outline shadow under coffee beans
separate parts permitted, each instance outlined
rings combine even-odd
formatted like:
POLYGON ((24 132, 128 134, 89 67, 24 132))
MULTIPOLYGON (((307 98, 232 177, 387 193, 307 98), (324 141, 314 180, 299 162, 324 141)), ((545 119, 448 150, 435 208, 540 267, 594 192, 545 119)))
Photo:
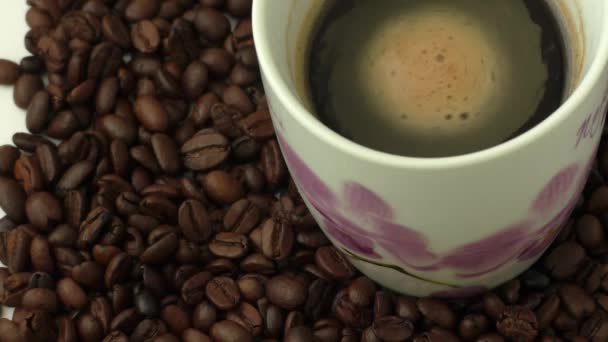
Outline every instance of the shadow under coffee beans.
POLYGON ((308 74, 308 95, 319 118, 338 133, 360 144, 389 153, 420 157, 438 157, 465 154, 494 146, 530 129, 550 115, 562 103, 566 70, 563 49, 564 43, 557 20, 545 1, 531 0, 407 0, 384 0, 380 6, 376 0, 329 1, 302 41, 307 44, 306 53, 297 63, 307 64, 301 69, 308 74))

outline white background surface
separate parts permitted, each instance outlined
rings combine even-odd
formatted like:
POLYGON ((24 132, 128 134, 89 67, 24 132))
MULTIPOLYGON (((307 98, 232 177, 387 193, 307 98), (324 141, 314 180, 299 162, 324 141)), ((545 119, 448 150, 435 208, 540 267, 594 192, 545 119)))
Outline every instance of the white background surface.
MULTIPOLYGON (((0 58, 12 60, 19 63, 20 59, 29 55, 24 45, 24 38, 28 28, 25 21, 25 14, 28 7, 25 0, 3 0, 0 6, 0 58)), ((13 86, 0 86, 0 145, 5 144, 12 144, 12 135, 17 132, 27 132, 25 125, 25 112, 15 105, 12 98, 13 86)), ((9 318, 12 316, 12 309, 2 308, 2 316, 9 318)), ((0 210, 1 216, 5 214, 0 210)))

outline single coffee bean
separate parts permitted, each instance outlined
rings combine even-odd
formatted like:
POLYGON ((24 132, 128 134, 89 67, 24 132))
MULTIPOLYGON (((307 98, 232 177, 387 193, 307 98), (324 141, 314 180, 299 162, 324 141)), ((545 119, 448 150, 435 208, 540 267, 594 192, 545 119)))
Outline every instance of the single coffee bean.
POLYGON ((331 303, 335 295, 335 285, 323 279, 317 279, 312 282, 308 288, 308 295, 304 307, 304 312, 306 315, 314 320, 318 320, 323 315, 331 309, 331 303))
POLYGON ((238 324, 232 321, 228 320, 224 320, 214 324, 210 329, 210 334, 211 338, 215 341, 221 342, 238 341, 249 342, 253 341, 252 335, 244 328, 238 324))
POLYGON ((221 41, 230 33, 230 24, 227 18, 220 12, 211 8, 204 8, 197 11, 194 18, 194 23, 198 32, 199 32, 207 39, 211 41, 221 41))
POLYGON ((262 141, 272 138, 275 134, 270 115, 270 111, 258 111, 246 117, 240 121, 241 127, 246 134, 251 138, 255 140, 262 141))
POLYGON ((211 172, 204 176, 202 183, 205 193, 209 195, 210 199, 217 203, 226 204, 231 204, 244 197, 244 192, 240 183, 233 177, 225 171, 216 170, 211 172))
MULTIPOLYGON (((241 87, 234 85, 229 85, 224 91, 222 95, 222 100, 226 105, 231 106, 235 108, 240 112, 245 115, 252 113, 255 109, 254 105, 249 98, 247 94, 241 87)), ((251 128, 252 125, 255 126, 255 124, 251 124, 252 122, 257 121, 258 115, 246 122, 250 124, 245 126, 251 128)))
POLYGON ((226 213, 223 223, 225 229, 236 233, 247 234, 259 223, 261 216, 260 212, 257 206, 247 199, 242 199, 234 203, 233 203, 226 213))
POLYGON ((155 156, 160 166, 163 171, 169 174, 173 174, 178 172, 180 168, 181 164, 179 157, 178 151, 177 147, 175 143, 171 138, 164 134, 157 133, 152 136, 151 141, 155 156))
POLYGON ((211 108, 216 104, 220 102, 219 96, 211 92, 209 92, 202 95, 195 103, 191 113, 191 118, 193 122, 197 127, 201 127, 205 125, 211 118, 211 108))
POLYGON ((57 188, 61 191, 66 192, 77 188, 90 177, 91 177, 95 169, 95 164, 87 160, 83 160, 73 165, 66 170, 61 177, 57 183, 57 188))
POLYGON ((601 222, 594 216, 587 214, 577 220, 575 227, 577 238, 581 245, 588 250, 593 251, 606 247, 607 240, 601 222))
POLYGON ((271 274, 275 273, 275 265, 270 259, 266 258, 263 254, 255 253, 247 256, 240 262, 240 267, 244 272, 266 274, 271 274))
POLYGON ((39 90, 32 98, 27 109, 26 116, 26 126, 29 131, 33 133, 41 133, 45 129, 48 122, 50 118, 50 97, 49 93, 44 90, 39 90))
POLYGON ((318 340, 314 336, 312 329, 306 326, 298 326, 290 329, 286 332, 284 342, 296 342, 313 341, 318 340))
POLYGON ((294 310, 305 303, 308 289, 308 285, 301 275, 294 274, 280 274, 269 279, 266 285, 266 295, 271 302, 276 305, 287 310, 294 310))
POLYGON ((26 217, 25 209, 26 195, 22 187, 15 181, 11 179, 3 177, 0 177, 0 207, 6 214, 9 218, 15 222, 20 223, 24 221, 26 217))
POLYGON ((544 257, 544 265, 548 272, 550 272, 551 276, 557 279, 565 279, 573 275, 580 267, 586 256, 585 251, 577 242, 567 241, 557 247, 544 257))
POLYGON ((152 21, 148 20, 141 20, 136 23, 131 29, 131 40, 135 48, 139 51, 143 53, 152 53, 159 47, 160 43, 160 34, 157 28, 152 21))
POLYGON ((414 327, 412 323, 402 318, 394 316, 387 316, 375 320, 372 326, 372 329, 375 335, 383 341, 400 341, 405 340, 411 337, 414 331, 414 327))
POLYGON ((193 327, 202 331, 205 332, 209 331, 209 329, 217 320, 218 313, 216 308, 210 303, 206 301, 203 301, 195 307, 192 316, 193 323, 193 327))
POLYGON ((278 186, 285 179, 287 172, 286 166, 281 154, 279 146, 276 140, 271 140, 264 144, 261 154, 261 161, 262 169, 265 175, 267 183, 273 188, 278 186))
POLYGON ((207 68, 203 62, 195 60, 188 65, 184 71, 184 74, 182 80, 182 87, 187 98, 192 100, 196 99, 203 94, 207 86, 208 81, 209 77, 207 68))
POLYGON ((356 279, 351 283, 347 289, 347 291, 350 301, 359 306, 364 307, 371 305, 373 302, 376 289, 375 285, 369 278, 365 277, 361 277, 356 279))
POLYGON ((135 103, 135 113, 137 118, 145 128, 153 132, 163 132, 167 130, 169 125, 167 113, 162 103, 152 96, 145 95, 143 96, 138 96, 135 103))
POLYGON ((240 301, 240 292, 237 285, 231 278, 225 277, 215 277, 209 281, 206 285, 205 293, 210 302, 212 303, 221 310, 230 310, 237 306, 240 301))
POLYGON ((262 230, 262 251, 264 255, 273 260, 282 260, 288 257, 292 250, 294 243, 293 229, 289 224, 273 219, 268 219, 264 224, 262 230))
POLYGON ((113 285, 123 283, 127 280, 132 264, 132 260, 128 254, 124 253, 119 253, 113 257, 106 268, 104 276, 104 280, 106 287, 111 288, 113 285))
POLYGON ((585 337, 590 341, 600 341, 604 340, 608 338, 608 316, 604 313, 606 312, 598 311, 587 320, 583 324, 581 328, 581 334, 585 337))
POLYGON ((20 149, 29 152, 34 152, 37 146, 41 144, 47 144, 52 145, 52 142, 42 136, 25 133, 15 133, 12 138, 13 143, 20 149))
POLYGON ((541 305, 536 311, 537 318, 540 329, 546 328, 558 315, 561 302, 559 297, 554 294, 546 298, 541 305))
POLYGON ((80 309, 84 308, 87 304, 87 296, 85 292, 73 279, 69 278, 63 278, 57 282, 57 294, 61 302, 67 307, 73 309, 80 309))
POLYGON ((14 175, 16 180, 22 183, 24 189, 27 194, 42 190, 44 186, 44 177, 38 160, 34 155, 26 156, 24 155, 16 161, 14 169, 14 175))
POLYGON ((159 315, 161 311, 160 304, 154 295, 148 290, 144 289, 135 295, 135 307, 138 313, 145 316, 151 317, 155 317, 159 315))
MULTIPOLYGON (((65 316, 59 318, 57 325, 58 325, 58 334, 57 341, 62 342, 74 342, 78 341, 78 337, 75 324, 69 317, 65 316)), ((115 342, 117 340, 111 340, 115 342)), ((127 342, 123 340, 122 342, 127 342)))
POLYGON ((10 272, 13 273, 24 272, 30 262, 30 248, 32 237, 30 233, 26 231, 26 226, 21 226, 7 233, 4 248, 6 249, 7 265, 10 272))
POLYGON ((162 319, 167 325, 170 331, 174 332, 175 334, 179 335, 185 330, 191 327, 190 318, 185 310, 179 306, 175 305, 168 305, 163 308, 161 315, 162 319))
POLYGON ((158 264, 164 262, 174 253, 178 246, 178 238, 176 233, 171 229, 164 229, 165 226, 160 226, 151 232, 148 238, 149 245, 140 256, 141 261, 146 264, 158 264), (158 231, 162 230, 162 232, 158 231))
POLYGON ((59 155, 56 147, 52 145, 40 144, 36 149, 36 156, 45 181, 48 183, 52 183, 56 181, 59 177, 62 171, 62 167, 59 155))
POLYGON ((255 275, 246 275, 237 280, 237 285, 239 289, 244 300, 251 302, 255 302, 260 299, 265 295, 265 288, 264 283, 259 276, 255 275))
POLYGON ((203 130, 196 134, 189 140, 184 143, 181 148, 181 152, 184 164, 188 169, 197 171, 210 169, 215 167, 226 161, 230 153, 230 148, 228 140, 222 135, 212 130, 203 130))
POLYGON ((141 341, 141 342, 150 340, 157 341, 159 337, 164 335, 167 331, 167 327, 163 321, 156 319, 144 319, 138 324, 131 335, 131 341, 141 341))
POLYGON ((35 236, 32 240, 30 246, 30 257, 32 268, 37 271, 45 272, 52 275, 55 271, 55 267, 50 245, 48 241, 43 237, 39 236, 35 236))
POLYGON ((348 261, 345 256, 334 247, 332 246, 327 246, 317 249, 315 255, 315 262, 322 272, 331 278, 331 279, 342 280, 348 279, 354 275, 354 268, 348 261))
POLYGON ((0 84, 5 85, 13 85, 18 80, 20 72, 19 67, 16 63, 5 59, 0 59, 0 84))
POLYGON ((239 137, 243 135, 242 131, 238 124, 239 121, 243 118, 243 114, 239 110, 234 107, 227 105, 223 103, 217 103, 211 107, 211 117, 214 126, 217 131, 233 139, 239 137))
POLYGON ((234 64, 234 58, 229 52, 224 49, 220 48, 211 47, 203 51, 200 56, 200 60, 206 65, 209 71, 213 76, 218 77, 223 77, 228 76, 234 64))
POLYGON ((532 341, 538 334, 538 322, 536 316, 532 311, 516 306, 509 307, 506 307, 496 325, 499 332, 503 335, 513 340, 532 341))
POLYGON ((34 74, 24 73, 17 78, 15 82, 15 86, 13 92, 13 100, 17 106, 23 109, 27 109, 30 104, 36 93, 44 88, 43 83, 39 76, 34 74))
POLYGON ((183 202, 178 211, 178 220, 182 233, 191 241, 201 243, 208 240, 212 232, 211 227, 211 223, 207 211, 200 201, 193 200, 188 200, 183 202))
POLYGON ((424 317, 428 320, 438 325, 443 328, 447 329, 451 329, 455 326, 456 322, 456 318, 455 314, 448 305, 444 302, 440 300, 434 299, 420 299, 417 304, 418 308, 424 317))
POLYGON ((244 256, 248 250, 249 243, 247 238, 245 235, 231 232, 222 232, 217 234, 209 244, 209 249, 211 253, 219 257, 231 259, 238 259, 244 256))
POLYGON ((111 322, 110 330, 118 330, 123 332, 126 334, 131 334, 132 332, 143 318, 142 316, 138 314, 135 308, 128 308, 116 314, 113 318, 111 322))

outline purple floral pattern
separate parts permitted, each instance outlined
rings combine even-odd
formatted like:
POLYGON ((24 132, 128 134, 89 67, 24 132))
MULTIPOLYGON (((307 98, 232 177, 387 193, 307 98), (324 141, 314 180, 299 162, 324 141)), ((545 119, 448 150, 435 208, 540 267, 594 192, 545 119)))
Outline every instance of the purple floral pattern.
MULTIPOLYGON (((303 195, 322 218, 322 224, 327 234, 353 255, 366 258, 372 262, 383 259, 379 250, 384 251, 414 271, 445 270, 452 270, 456 276, 463 278, 473 278, 481 276, 514 262, 524 262, 536 258, 549 246, 572 211, 584 184, 589 164, 582 167, 577 164, 569 165, 552 178, 534 200, 525 219, 498 232, 475 242, 460 246, 440 255, 433 252, 425 236, 412 228, 394 223, 394 209, 376 193, 359 183, 346 182, 339 193, 334 193, 305 163, 281 136, 277 133, 285 159, 303 195), (555 215, 543 226, 541 222, 547 222, 547 216, 559 209, 565 200, 564 196, 572 196, 567 201, 567 205, 555 215), (576 191, 571 191, 576 186, 576 191)), ((483 291, 479 286, 473 288, 453 286, 452 290, 435 294, 440 297, 461 297, 483 291)))

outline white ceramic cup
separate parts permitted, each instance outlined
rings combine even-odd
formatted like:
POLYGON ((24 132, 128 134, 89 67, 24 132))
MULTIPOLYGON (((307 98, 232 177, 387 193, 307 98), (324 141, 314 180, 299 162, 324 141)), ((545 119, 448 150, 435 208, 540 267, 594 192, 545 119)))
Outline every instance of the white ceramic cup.
POLYGON ((295 61, 301 50, 300 33, 310 25, 309 15, 318 8, 319 0, 255 0, 253 7, 253 29, 264 84, 281 148, 294 180, 317 221, 336 247, 345 253, 359 270, 382 285, 400 292, 418 296, 460 297, 470 295, 498 285, 516 276, 534 263, 552 242, 574 208, 585 182, 597 149, 605 119, 608 81, 608 3, 604 0, 548 0, 561 14, 563 28, 569 42, 570 81, 567 99, 557 111, 531 130, 505 143, 479 152, 455 157, 427 159, 391 155, 364 147, 339 135, 320 122, 307 108, 307 102, 297 90, 295 61))

